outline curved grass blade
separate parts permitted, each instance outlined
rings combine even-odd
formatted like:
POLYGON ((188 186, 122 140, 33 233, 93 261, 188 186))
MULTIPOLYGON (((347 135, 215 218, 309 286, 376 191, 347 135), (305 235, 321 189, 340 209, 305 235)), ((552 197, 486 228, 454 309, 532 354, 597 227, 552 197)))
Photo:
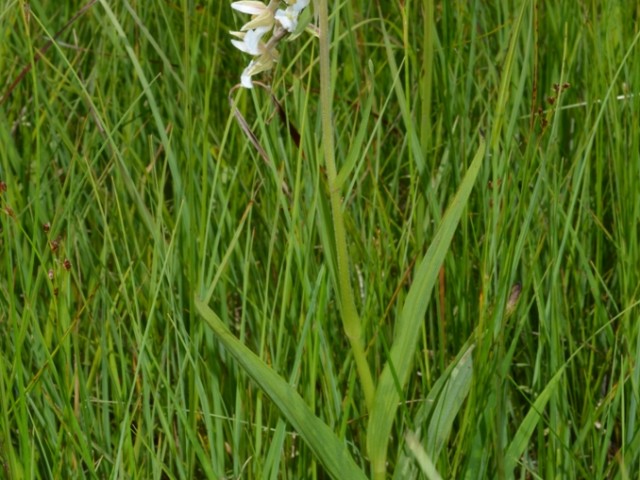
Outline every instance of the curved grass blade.
POLYGON ((422 458, 427 458, 431 461, 437 462, 440 452, 451 433, 453 423, 469 392, 473 378, 473 360, 472 353, 475 347, 474 343, 468 341, 459 352, 456 358, 445 370, 433 385, 413 420, 413 424, 420 427, 415 431, 407 433, 406 438, 407 448, 412 454, 411 458, 408 454, 401 455, 394 472, 393 479, 397 480, 416 477, 411 477, 407 474, 410 462, 417 462, 423 472, 429 479, 431 474, 425 470, 422 458), (429 421, 426 433, 421 428, 429 421), (409 442, 409 434, 415 442, 413 446, 409 442), (419 446, 415 445, 419 441, 419 446))
POLYGON ((395 416, 400 400, 400 393, 396 385, 396 380, 400 388, 404 388, 409 377, 418 340, 420 327, 423 321, 432 290, 458 224, 483 161, 486 145, 482 138, 479 148, 458 190, 442 220, 431 244, 416 272, 414 281, 408 293, 395 330, 395 336, 390 352, 390 356, 383 370, 375 395, 367 432, 367 446, 372 465, 374 478, 384 478, 386 474, 386 462, 387 448, 395 416))
POLYGON ((447 378, 442 390, 438 396, 425 437, 424 446, 427 454, 436 461, 449 438, 456 417, 469 392, 473 377, 473 360, 472 355, 473 345, 463 355, 453 369, 447 373, 447 378))
POLYGON ((356 464, 346 449, 345 444, 332 432, 328 426, 315 415, 296 391, 289 384, 232 334, 216 314, 207 305, 195 297, 196 309, 227 350, 248 374, 279 408, 283 416, 287 419, 308 445, 318 460, 332 477, 336 479, 345 479, 363 480, 366 478, 363 472, 356 464))
POLYGON ((513 472, 519 460, 527 446, 530 438, 539 421, 542 419, 542 413, 555 390, 562 375, 564 374, 565 366, 562 366, 552 378, 544 389, 538 396, 518 429, 506 452, 505 467, 505 472, 513 472))
POLYGON ((430 480, 442 480, 442 478, 438 472, 431 458, 424 449, 418 437, 413 432, 408 432, 406 435, 406 441, 408 449, 412 452, 423 474, 430 480))

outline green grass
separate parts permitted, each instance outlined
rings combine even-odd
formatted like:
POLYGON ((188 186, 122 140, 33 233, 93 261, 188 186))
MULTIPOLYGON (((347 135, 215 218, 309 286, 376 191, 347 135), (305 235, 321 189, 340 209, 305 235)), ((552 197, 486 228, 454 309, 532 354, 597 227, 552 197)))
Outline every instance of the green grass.
POLYGON ((591 2, 483 1, 330 2, 329 30, 281 44, 278 68, 255 78, 271 85, 273 98, 263 89, 231 91, 249 59, 231 46, 229 33, 247 20, 230 9, 228 1, 123 2, 49 2, 8 0, 0 5, 0 260, 0 478, 464 478, 635 479, 640 468, 640 97, 640 6, 632 0, 591 2), (235 117, 230 97, 265 152, 260 156, 235 117), (332 114, 332 138, 323 125, 323 115, 332 114))

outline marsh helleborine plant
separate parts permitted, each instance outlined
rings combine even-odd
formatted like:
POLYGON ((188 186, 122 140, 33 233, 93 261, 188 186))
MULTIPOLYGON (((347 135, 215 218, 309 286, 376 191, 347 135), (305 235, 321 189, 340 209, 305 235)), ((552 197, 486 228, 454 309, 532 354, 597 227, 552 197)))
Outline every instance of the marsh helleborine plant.
POLYGON ((242 13, 251 14, 251 20, 241 27, 240 31, 233 31, 229 33, 239 39, 231 39, 234 46, 243 52, 250 54, 254 57, 241 74, 241 85, 246 88, 253 88, 252 76, 272 68, 279 58, 279 54, 276 48, 279 41, 288 33, 294 32, 298 26, 298 18, 300 14, 308 5, 311 0, 270 0, 268 5, 260 1, 236 1, 231 4, 232 8, 242 13), (278 8, 286 4, 286 9, 278 8))

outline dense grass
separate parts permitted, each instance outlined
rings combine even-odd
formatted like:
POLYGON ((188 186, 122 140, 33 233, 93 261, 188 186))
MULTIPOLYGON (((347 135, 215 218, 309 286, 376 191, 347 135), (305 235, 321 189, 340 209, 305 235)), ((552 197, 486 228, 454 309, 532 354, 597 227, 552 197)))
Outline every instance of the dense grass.
POLYGON ((328 458, 341 458, 371 476, 376 459, 397 478, 468 478, 635 478, 640 468, 640 306, 640 103, 639 2, 464 1, 330 2, 331 74, 337 186, 328 180, 322 138, 319 39, 304 35, 282 46, 279 68, 259 78, 272 86, 273 98, 262 88, 230 92, 249 60, 231 46, 228 33, 246 20, 233 14, 227 1, 96 1, 82 13, 83 2, 7 1, 0 4, 0 182, 0 477, 10 478, 325 478, 332 468, 313 441, 341 447, 328 458), (387 450, 375 436, 385 412, 368 404, 344 329, 331 192, 341 193, 351 282, 371 373, 397 396, 387 450), (457 191, 473 186, 458 225, 446 211, 457 191), (414 350, 398 350, 398 324, 419 326, 414 350), (267 154, 259 155, 232 113, 230 95, 267 154), (426 281, 423 271, 436 281, 430 296, 414 295, 426 281), (457 227, 450 244, 435 232, 457 227), (305 434, 305 418, 321 436, 321 441, 305 434), (396 371, 389 357, 405 359, 407 370, 396 371), (482 164, 476 179, 471 163, 479 151, 482 164), (436 246, 447 252, 441 269, 436 246))

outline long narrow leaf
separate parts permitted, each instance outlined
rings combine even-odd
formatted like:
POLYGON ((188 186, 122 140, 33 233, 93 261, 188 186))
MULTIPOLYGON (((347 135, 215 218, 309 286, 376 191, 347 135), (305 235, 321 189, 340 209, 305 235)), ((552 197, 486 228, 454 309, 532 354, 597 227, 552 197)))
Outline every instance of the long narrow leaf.
POLYGON ((436 461, 443 447, 449 439, 453 423, 469 392, 473 377, 473 362, 472 353, 473 347, 470 347, 465 353, 449 375, 442 391, 437 400, 426 434, 425 449, 428 455, 436 461))
POLYGON ((530 437, 541 418, 542 412, 554 392, 561 377, 564 373, 564 365, 554 376, 536 399, 517 431, 506 452, 505 471, 510 475, 520 458, 528 444, 530 437))
POLYGON ((468 341, 458 354, 456 358, 445 370, 435 382, 413 420, 413 424, 419 427, 429 421, 428 431, 424 432, 419 428, 412 434, 414 439, 420 443, 420 448, 409 445, 409 436, 407 436, 407 448, 413 455, 402 454, 396 466, 393 477, 394 480, 404 480, 409 477, 407 471, 411 468, 409 464, 417 461, 422 471, 426 474, 419 455, 425 455, 436 463, 441 449, 450 436, 453 423, 469 392, 473 378, 473 359, 472 354, 475 344, 468 341))
POLYGON ((442 478, 438 472, 436 467, 432 460, 424 449, 418 437, 410 431, 406 435, 406 442, 409 449, 413 454, 421 470, 429 480, 442 480, 442 478))
POLYGON ((366 478, 363 472, 356 464, 346 449, 345 443, 338 438, 325 423, 320 420, 311 410, 300 396, 289 384, 235 337, 215 313, 204 303, 196 297, 195 305, 199 313, 214 332, 227 350, 248 374, 269 397, 280 410, 283 415, 301 436, 316 456, 318 460, 332 477, 336 479, 352 479, 357 480, 366 478))
POLYGON ((458 224, 480 169, 484 157, 486 145, 483 138, 477 152, 456 194, 444 216, 432 243, 417 270, 395 329, 395 337, 390 352, 390 357, 383 370, 376 390, 368 427, 367 444, 375 478, 384 478, 386 469, 386 460, 387 448, 400 398, 396 385, 396 377, 401 388, 404 388, 410 373, 419 336, 419 330, 423 321, 432 290, 458 224))

